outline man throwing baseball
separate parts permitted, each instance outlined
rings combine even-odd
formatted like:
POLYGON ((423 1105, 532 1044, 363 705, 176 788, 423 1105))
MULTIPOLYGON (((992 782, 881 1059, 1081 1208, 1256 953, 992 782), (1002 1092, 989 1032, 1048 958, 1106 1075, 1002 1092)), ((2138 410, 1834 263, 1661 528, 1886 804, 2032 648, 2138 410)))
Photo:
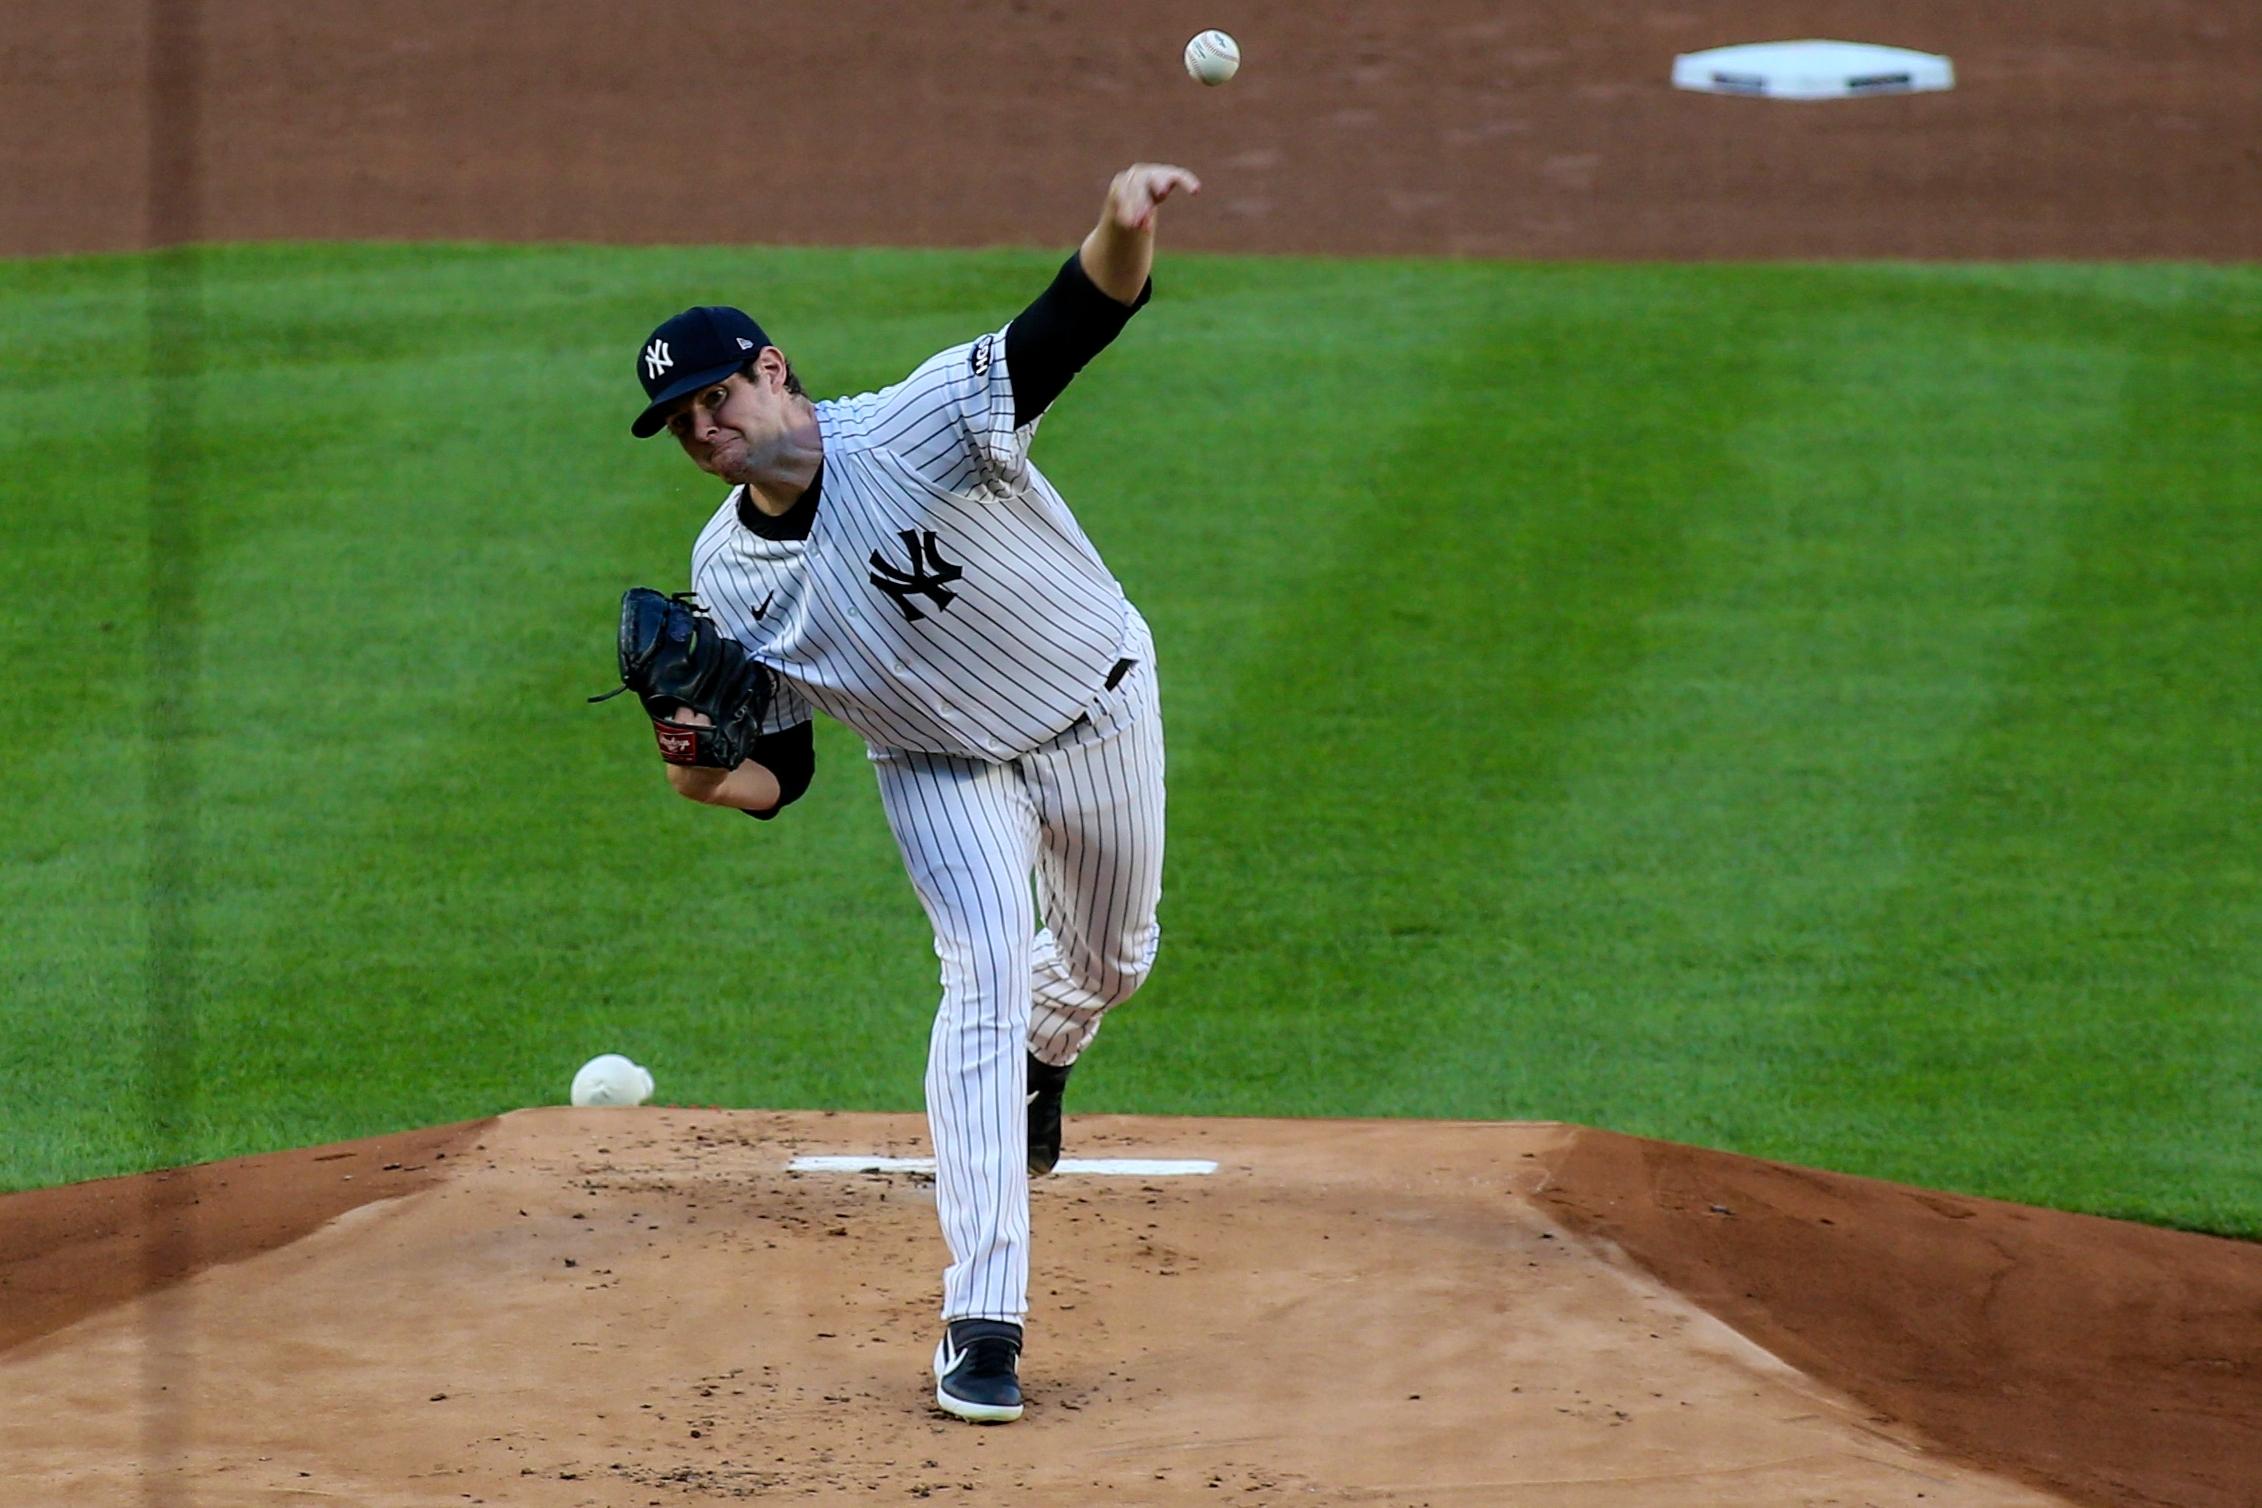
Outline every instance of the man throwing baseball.
POLYGON ((999 1423, 1022 1414, 1018 1369, 1029 1290, 1029 1181, 1059 1158, 1063 1084, 1108 1011, 1138 990, 1156 957, 1163 844, 1163 756, 1154 649, 1148 628, 1028 451, 1040 416, 1148 299, 1158 205, 1200 184, 1179 167, 1139 163, 1113 178, 1097 223, 1046 289, 1004 328, 934 354, 894 386, 863 396, 811 402, 783 352, 739 309, 694 307, 660 324, 637 356, 646 402, 633 433, 669 432, 696 466, 732 487, 697 539, 691 562, 696 598, 732 645, 718 643, 681 607, 649 593, 622 635, 623 679, 648 695, 672 786, 688 798, 770 819, 806 789, 812 772, 811 713, 831 715, 863 736, 906 868, 933 926, 943 985, 924 1078, 941 1224, 949 1249, 935 1366, 937 1405, 960 1418, 999 1423), (760 685, 761 695, 659 696, 648 665, 670 655, 736 657, 664 681, 665 688, 760 685))

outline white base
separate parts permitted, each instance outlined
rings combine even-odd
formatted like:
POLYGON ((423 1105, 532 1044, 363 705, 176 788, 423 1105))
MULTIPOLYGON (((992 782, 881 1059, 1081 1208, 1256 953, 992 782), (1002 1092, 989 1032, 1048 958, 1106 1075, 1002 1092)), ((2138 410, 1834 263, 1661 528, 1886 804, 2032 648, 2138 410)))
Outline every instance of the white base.
POLYGON ((1945 90, 1953 88, 1953 66, 1948 57, 1894 47, 1818 39, 1733 45, 1676 56, 1672 78, 1673 86, 1687 90, 1797 100, 1810 100, 1945 90))
MULTIPOLYGON (((1216 1173, 1218 1165, 1215 1161, 1184 1159, 1061 1159, 1054 1174, 1145 1177, 1198 1176, 1216 1173)), ((934 1172, 935 1159, 874 1156, 806 1155, 792 1158, 788 1171, 846 1173, 877 1172, 934 1172)))

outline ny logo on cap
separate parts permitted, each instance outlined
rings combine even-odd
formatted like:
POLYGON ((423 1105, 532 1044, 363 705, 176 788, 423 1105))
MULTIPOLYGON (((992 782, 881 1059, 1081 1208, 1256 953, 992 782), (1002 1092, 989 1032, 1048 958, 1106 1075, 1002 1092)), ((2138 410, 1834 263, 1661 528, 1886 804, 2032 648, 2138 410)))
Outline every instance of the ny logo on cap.
POLYGON ((674 360, 665 341, 654 339, 643 353, 647 381, 655 380, 665 371, 672 367, 674 360))

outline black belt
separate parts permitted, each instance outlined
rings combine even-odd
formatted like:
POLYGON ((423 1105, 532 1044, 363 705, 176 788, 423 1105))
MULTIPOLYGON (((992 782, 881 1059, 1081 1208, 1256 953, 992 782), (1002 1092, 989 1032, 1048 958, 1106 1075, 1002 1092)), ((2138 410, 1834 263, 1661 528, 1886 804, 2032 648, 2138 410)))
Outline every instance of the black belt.
MULTIPOLYGON (((1103 690, 1114 690, 1124 678, 1138 663, 1135 659, 1125 658, 1117 661, 1103 682, 1103 690)), ((1069 727, 1073 728, 1088 723, 1090 719, 1087 713, 1080 713, 1078 717, 1069 727)))

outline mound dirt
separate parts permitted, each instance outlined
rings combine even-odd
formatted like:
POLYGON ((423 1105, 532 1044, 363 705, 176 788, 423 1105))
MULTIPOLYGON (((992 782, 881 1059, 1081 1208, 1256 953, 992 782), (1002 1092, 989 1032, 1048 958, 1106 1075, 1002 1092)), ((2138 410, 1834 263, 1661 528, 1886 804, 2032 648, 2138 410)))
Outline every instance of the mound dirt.
POLYGON ((2262 240, 2262 7, 2208 0, 1983 5, 1964 0, 1599 0, 1522 7, 1467 0, 1377 6, 1330 0, 1165 0, 1124 7, 1035 0, 710 6, 682 16, 605 0, 469 5, 443 0, 308 5, 290 0, 80 0, 11 8, 0 56, 0 253, 133 249, 156 239, 373 238, 1066 246, 1089 224, 1107 173, 1141 157, 1181 161, 1205 175, 1204 205, 1171 218, 1172 249, 1631 258, 1856 257, 2151 257, 2251 259, 2262 240), (1687 94, 1668 85, 1677 52, 1813 35, 1948 53, 1959 77, 1952 93, 1805 104, 1687 94), (1240 40, 1246 64, 1231 85, 1205 90, 1184 76, 1179 47, 1194 32, 1223 22, 1240 40))
POLYGON ((165 1207, 140 1179, 0 1199, 0 1229, 36 1205, 46 1254, 15 1247, 6 1266, 14 1342, 0 1358, 0 1499, 27 1502, 639 1504, 782 1497, 803 1501, 947 1500, 1564 1505, 2230 1503, 2254 1441, 2250 1356, 2193 1383, 2193 1356, 2226 1357, 2225 1320, 2262 1302, 2262 1252, 2224 1242, 1964 1201, 1550 1125, 1077 1119, 1072 1156, 1213 1159, 1208 1177, 1058 1175, 1035 1189, 1038 1271, 1021 1424, 985 1431, 936 1414, 926 1373, 943 1254, 923 1173, 794 1171, 797 1154, 920 1155, 918 1117, 554 1108, 428 1134, 190 1170, 201 1197, 172 1211, 204 1267, 161 1271, 97 1309, 72 1292, 81 1252, 137 1237, 133 1212, 165 1207), (2038 1416, 2037 1397, 2117 1408, 2174 1438, 2179 1452, 2126 1450, 2130 1430, 2070 1431, 2038 1416), (2074 1258, 2091 1278, 2046 1303, 2002 1300, 2024 1282, 2074 1258), (304 1231, 280 1246, 225 1237, 249 1229, 304 1231))

